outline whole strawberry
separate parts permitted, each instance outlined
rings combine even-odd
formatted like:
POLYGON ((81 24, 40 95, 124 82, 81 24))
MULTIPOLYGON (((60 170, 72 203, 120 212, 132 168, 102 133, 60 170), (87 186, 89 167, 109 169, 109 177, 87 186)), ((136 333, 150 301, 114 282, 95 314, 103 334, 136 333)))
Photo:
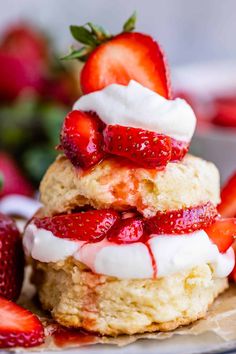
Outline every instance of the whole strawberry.
POLYGON ((22 285, 24 272, 24 257, 22 244, 20 234, 17 228, 15 223, 12 219, 7 216, 0 213, 0 296, 4 296, 6 298, 11 300, 15 300, 19 297, 22 285))
POLYGON ((32 196, 33 192, 32 186, 30 184, 22 173, 13 159, 10 155, 2 151, 0 151, 0 174, 2 177, 3 181, 3 185, 2 190, 0 187, 0 197, 3 197, 7 195, 14 194, 18 194, 28 196, 32 196))

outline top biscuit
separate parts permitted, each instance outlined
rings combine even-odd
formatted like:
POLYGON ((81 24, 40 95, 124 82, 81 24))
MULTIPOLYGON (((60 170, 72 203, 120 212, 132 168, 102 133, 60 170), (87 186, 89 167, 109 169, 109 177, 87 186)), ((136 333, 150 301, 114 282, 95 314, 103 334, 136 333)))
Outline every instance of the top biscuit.
POLYGON ((47 215, 70 212, 77 207, 81 207, 89 205, 97 209, 108 208, 112 208, 118 210, 125 210, 136 209, 147 218, 155 215, 157 211, 164 211, 174 209, 179 209, 196 205, 210 201, 217 206, 220 200, 219 173, 214 164, 188 154, 181 162, 175 163, 169 163, 166 168, 162 171, 137 168, 119 163, 119 160, 112 158, 108 158, 88 171, 85 172, 80 169, 75 168, 65 156, 60 155, 49 168, 44 177, 40 185, 41 200, 44 205, 44 213, 47 215))

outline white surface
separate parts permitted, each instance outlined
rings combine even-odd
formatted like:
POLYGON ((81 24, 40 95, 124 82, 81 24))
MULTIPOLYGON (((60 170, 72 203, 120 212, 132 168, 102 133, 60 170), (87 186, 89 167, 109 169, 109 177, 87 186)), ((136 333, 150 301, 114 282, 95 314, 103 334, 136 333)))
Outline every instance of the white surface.
POLYGON ((165 134, 177 140, 189 142, 193 135, 196 124, 196 118, 192 109, 186 101, 182 99, 168 100, 156 93, 152 91, 133 80, 126 86, 117 84, 112 84, 101 90, 83 96, 75 103, 73 108, 85 111, 95 111, 105 124, 110 125, 118 125, 149 130, 161 134, 165 134), (179 123, 181 119, 181 125, 179 123))
MULTIPOLYGON (((33 224, 29 224, 26 229, 23 239, 23 243, 26 254, 37 260, 44 262, 57 262, 71 256, 88 266, 93 272, 117 277, 121 279, 134 279, 152 278, 154 275, 154 271, 151 258, 146 245, 139 242, 131 244, 117 244, 110 242, 105 239, 100 242, 94 243, 89 243, 58 238, 51 232, 44 229, 38 228, 33 224)), ((152 237, 148 242, 156 263, 157 272, 157 276, 161 277, 169 275, 193 268, 195 266, 207 263, 212 265, 216 277, 225 277, 232 271, 234 264, 234 253, 231 247, 227 252, 223 254, 219 252, 217 246, 211 242, 205 231, 201 230, 190 234, 177 236, 178 235, 152 235, 152 237)))

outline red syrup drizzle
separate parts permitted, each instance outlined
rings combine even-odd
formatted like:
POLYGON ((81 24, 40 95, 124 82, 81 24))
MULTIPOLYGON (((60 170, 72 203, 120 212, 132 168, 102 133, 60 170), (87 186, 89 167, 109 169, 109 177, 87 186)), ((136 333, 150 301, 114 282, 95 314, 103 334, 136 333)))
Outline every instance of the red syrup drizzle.
POLYGON ((149 244, 147 242, 145 245, 147 248, 148 252, 150 256, 151 261, 153 270, 153 278, 155 278, 156 280, 157 276, 157 264, 151 248, 149 244))
POLYGON ((99 342, 99 335, 93 334, 81 329, 74 329, 66 328, 59 326, 59 327, 52 335, 55 345, 60 348, 72 346, 82 346, 92 344, 99 342))

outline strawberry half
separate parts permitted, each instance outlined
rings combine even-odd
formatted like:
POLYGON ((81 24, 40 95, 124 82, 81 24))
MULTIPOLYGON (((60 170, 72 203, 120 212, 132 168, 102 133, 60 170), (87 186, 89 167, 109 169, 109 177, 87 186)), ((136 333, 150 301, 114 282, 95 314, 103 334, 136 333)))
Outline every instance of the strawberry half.
POLYGON ((100 120, 95 114, 83 112, 78 110, 74 110, 67 115, 64 121, 63 126, 61 132, 61 145, 63 149, 66 156, 70 159, 74 166, 78 167, 87 168, 92 166, 99 162, 104 157, 104 153, 102 149, 102 143, 103 139, 102 134, 102 130, 103 124, 100 120))
POLYGON ((83 68, 81 74, 81 85, 83 93, 85 94, 102 89, 110 84, 116 83, 126 85, 133 80, 169 99, 170 95, 165 63, 163 54, 159 46, 150 36, 137 32, 135 33, 123 33, 102 44, 93 51, 90 55, 83 68))
POLYGON ((138 32, 130 33, 135 29, 136 16, 135 14, 127 20, 123 27, 123 32, 117 36, 112 36, 100 26, 96 26, 90 23, 84 26, 71 26, 70 29, 72 34, 75 39, 85 45, 78 50, 75 49, 63 59, 77 59, 85 62, 84 66, 81 72, 81 85, 83 93, 85 94, 102 89, 107 86, 114 83, 126 85, 132 80, 134 80, 165 97, 170 99, 170 88, 166 64, 163 53, 158 44, 149 36, 138 32))
POLYGON ((236 215, 236 170, 235 172, 223 188, 221 192, 221 202, 218 206, 218 210, 220 214, 224 217, 235 217, 236 215))
POLYGON ((167 136, 146 130, 115 125, 107 125, 103 132, 104 140, 104 148, 105 152, 115 155, 121 156, 133 161, 137 164, 147 168, 165 167, 170 160, 171 156, 171 139, 167 136))
POLYGON ((18 230, 14 221, 7 216, 0 213, 0 295, 5 297, 11 300, 15 300, 19 297, 22 285, 23 280, 24 268, 24 257, 21 238, 18 230))
POLYGON ((224 253, 233 244, 234 240, 236 237, 236 218, 230 218, 228 219, 222 219, 216 220, 213 224, 206 228, 205 229, 206 232, 214 244, 216 244, 220 252, 224 253))
POLYGON ((96 242, 101 241, 109 230, 114 224, 118 219, 119 215, 115 211, 109 210, 94 210, 90 211, 72 214, 55 216, 51 217, 37 218, 33 219, 35 224, 38 228, 42 228, 52 232, 56 236, 60 238, 65 238, 75 240, 85 241, 92 242, 96 242))
POLYGON ((177 140, 173 138, 171 138, 171 147, 172 145, 171 160, 169 160, 173 162, 177 161, 181 161, 184 157, 188 151, 189 149, 190 143, 189 143, 182 141, 177 140))
POLYGON ((159 212, 153 217, 146 220, 145 224, 145 228, 148 234, 183 234, 190 233, 195 231, 206 227, 212 224, 216 218, 218 214, 216 208, 209 202, 199 206, 193 207, 177 210, 173 210, 165 212, 159 212))
POLYGON ((42 325, 38 318, 33 313, 6 299, 0 297, 0 319, 1 317, 0 326, 0 348, 21 347, 31 347, 39 345, 43 343, 44 339, 44 330, 42 325))
POLYGON ((143 221, 140 219, 136 217, 132 217, 130 218, 124 219, 117 222, 114 227, 110 230, 107 236, 107 238, 110 242, 119 243, 117 244, 127 243, 131 243, 138 242, 142 237, 144 232, 143 229, 143 221))

